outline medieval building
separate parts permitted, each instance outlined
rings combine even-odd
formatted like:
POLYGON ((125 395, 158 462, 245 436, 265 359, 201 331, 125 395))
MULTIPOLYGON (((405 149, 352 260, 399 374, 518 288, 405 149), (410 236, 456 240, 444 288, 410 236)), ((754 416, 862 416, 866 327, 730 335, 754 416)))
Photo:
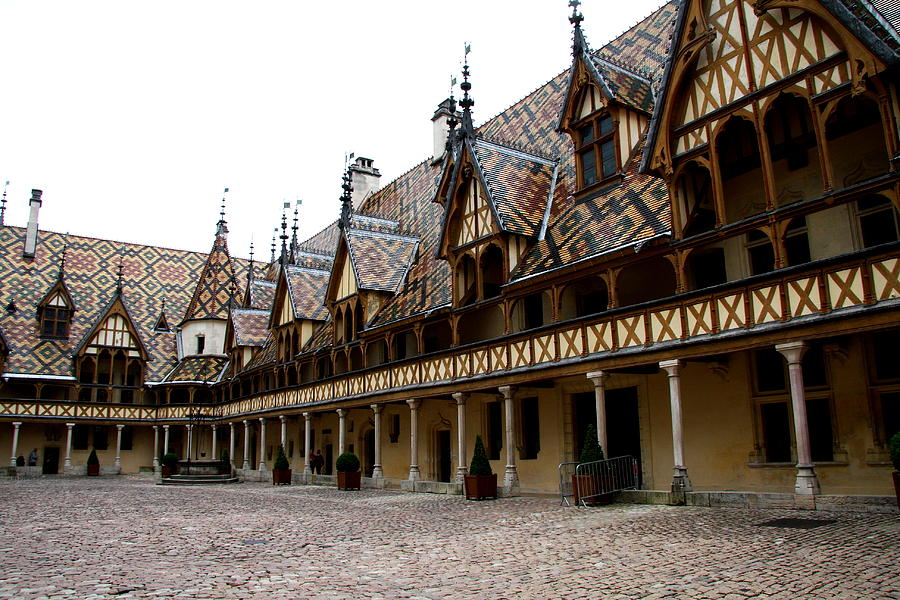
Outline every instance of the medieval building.
POLYGON ((821 496, 890 494, 887 438, 900 429, 900 138, 900 11, 892 0, 674 0, 601 48, 588 44, 576 5, 571 67, 479 127, 472 122, 473 91, 466 69, 462 98, 443 101, 434 115, 435 153, 384 186, 372 160, 359 158, 347 171, 339 220, 309 240, 299 241, 283 223, 281 251, 265 264, 231 257, 223 211, 207 255, 38 230, 41 192, 34 190, 28 226, 0 226, 0 448, 11 461, 37 447, 45 473, 83 473, 88 452, 96 448, 104 472, 153 471, 164 449, 201 459, 225 452, 244 478, 264 480, 282 443, 298 481, 307 481, 309 450, 323 451, 327 475, 342 449, 360 455, 368 485, 455 492, 479 434, 507 492, 557 490, 559 464, 577 459, 587 424, 596 424, 606 456, 635 456, 642 490, 771 493, 805 506, 821 496))

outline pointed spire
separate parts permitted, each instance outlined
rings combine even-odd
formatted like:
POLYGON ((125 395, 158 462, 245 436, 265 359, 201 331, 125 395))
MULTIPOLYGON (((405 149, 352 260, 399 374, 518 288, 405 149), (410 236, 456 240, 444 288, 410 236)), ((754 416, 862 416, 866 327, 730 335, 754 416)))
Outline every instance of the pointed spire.
POLYGON ((459 104, 463 110, 462 125, 462 133, 474 138, 474 127, 471 114, 471 109, 474 104, 474 100, 470 97, 469 92, 472 86, 468 79, 470 74, 468 60, 468 55, 471 50, 471 45, 466 42, 464 51, 463 80, 459 87, 463 90, 463 97, 459 104))
POLYGON ((121 296, 123 289, 123 284, 124 266, 123 262, 125 250, 123 245, 120 251, 119 259, 119 263, 117 271, 117 275, 116 294, 121 296))
POLYGON ((349 166, 349 160, 353 157, 352 153, 345 157, 345 172, 342 178, 342 188, 343 192, 340 198, 342 204, 339 225, 340 229, 349 229, 352 210, 352 205, 351 194, 352 190, 351 177, 349 166))
MULTIPOLYGON (((281 252, 280 261, 283 266, 286 266, 289 256, 288 257, 287 240, 289 239, 287 233, 287 214, 285 210, 283 210, 281 228, 282 232, 280 236, 281 242, 281 252)), ((284 204, 284 209, 289 209, 290 204, 286 202, 284 204)))
POLYGON ((226 195, 229 191, 228 187, 225 186, 221 203, 220 218, 217 224, 217 235, 223 235, 228 233, 227 224, 225 218, 225 213, 226 195))
POLYGON ((65 263, 66 262, 67 244, 64 244, 61 255, 59 268, 58 273, 58 280, 62 281, 64 277, 65 263))
POLYGON ((275 261, 276 244, 276 240, 278 229, 276 226, 273 230, 273 233, 271 245, 271 252, 270 263, 274 263, 275 261))
POLYGON ((290 260, 291 264, 297 264, 297 255, 299 251, 298 230, 298 215, 299 207, 302 203, 301 199, 297 197, 295 203, 290 252, 290 260))
POLYGON ((250 293, 253 279, 254 269, 254 243, 252 237, 251 238, 249 257, 250 255, 247 279, 247 284, 246 307, 249 308, 251 304, 250 293))
POLYGON ((580 25, 584 19, 583 15, 579 12, 580 0, 570 0, 569 3, 573 10, 572 15, 570 15, 569 20, 574 27, 573 38, 573 55, 577 57, 584 52, 586 45, 580 25))
POLYGON ((0 226, 5 226, 5 213, 7 201, 7 189, 9 184, 9 180, 5 181, 2 197, 2 200, 0 200, 0 226))

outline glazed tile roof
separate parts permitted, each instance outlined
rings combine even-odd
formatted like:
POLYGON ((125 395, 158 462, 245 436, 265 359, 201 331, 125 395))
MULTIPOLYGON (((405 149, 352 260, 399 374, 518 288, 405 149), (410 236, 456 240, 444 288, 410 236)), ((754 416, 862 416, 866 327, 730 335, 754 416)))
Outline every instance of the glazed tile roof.
MULTIPOLYGON (((333 321, 329 320, 321 325, 313 334, 301 350, 301 353, 313 352, 317 350, 331 345, 333 339, 333 321)), ((274 350, 273 352, 271 360, 275 361, 274 350)))
POLYGON ((340 232, 337 221, 335 221, 313 236, 306 240, 299 243, 298 248, 303 251, 315 254, 319 254, 333 256, 336 250, 340 232))
POLYGON ((651 112, 653 108, 653 93, 650 80, 604 58, 597 56, 591 56, 591 62, 598 74, 602 77, 614 100, 647 113, 651 112))
POLYGON ((223 234, 218 234, 205 264, 199 281, 184 317, 184 321, 195 319, 227 319, 229 307, 233 304, 237 305, 242 296, 227 245, 227 237, 223 234))
POLYGON ((300 319, 307 319, 323 321, 328 318, 329 313, 324 304, 326 290, 331 271, 305 268, 289 265, 286 271, 286 278, 295 318, 300 319))
POLYGON ((164 378, 164 383, 189 382, 198 382, 213 383, 218 381, 228 361, 227 357, 218 356, 203 355, 186 357, 164 378))
POLYGON ((251 370, 260 366, 270 364, 275 362, 276 352, 276 343, 270 334, 266 339, 261 349, 255 353, 242 371, 251 370))
POLYGON ((231 318, 234 334, 234 344, 238 346, 251 346, 256 347, 264 345, 269 334, 268 325, 270 310, 262 310, 254 309, 239 308, 231 310, 231 318))
POLYGON ((547 214, 552 192, 556 184, 557 162, 479 139, 474 143, 474 152, 488 190, 489 197, 501 222, 499 224, 503 230, 518 234, 537 238, 542 230, 547 214))
POLYGON ((333 253, 329 255, 309 252, 300 250, 295 254, 293 264, 297 266, 320 270, 330 270, 333 264, 334 258, 333 253))
MULTIPOLYGON (((115 292, 119 261, 123 263, 123 296, 130 310, 133 321, 149 353, 146 381, 159 381, 178 362, 174 334, 153 330, 165 299, 165 313, 171 323, 185 313, 207 258, 206 254, 41 231, 34 260, 22 259, 25 228, 4 225, 0 230, 0 302, 4 307, 13 300, 18 310, 12 315, 0 310, 0 323, 10 348, 5 372, 57 376, 73 376, 72 352, 107 307, 115 292), (37 335, 36 306, 55 282, 64 245, 66 249, 65 282, 76 305, 68 340, 41 340, 37 335)), ((238 279, 246 275, 247 261, 234 260, 238 279)))
POLYGON ((350 255, 360 289, 391 292, 395 292, 402 283, 413 259, 414 260, 419 240, 411 237, 356 229, 350 229, 346 236, 350 255))
POLYGON ((249 291, 249 308, 264 310, 271 310, 274 300, 276 283, 271 281, 259 279, 253 279, 248 287, 249 291))

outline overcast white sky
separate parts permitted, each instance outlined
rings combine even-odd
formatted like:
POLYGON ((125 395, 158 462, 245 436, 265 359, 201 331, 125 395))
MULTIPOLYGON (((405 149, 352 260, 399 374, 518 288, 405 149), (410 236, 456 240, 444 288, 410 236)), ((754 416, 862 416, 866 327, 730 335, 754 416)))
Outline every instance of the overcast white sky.
MULTIPOLYGON (((437 104, 448 95, 450 75, 459 76, 464 42, 469 41, 476 126, 498 113, 570 66, 571 30, 567 0, 345 1, 341 2, 184 0, 60 0, 0 0, 0 184, 9 179, 6 224, 25 226, 31 188, 44 189, 40 229, 206 252, 212 244, 223 188, 229 186, 227 213, 231 254, 247 257, 252 235, 258 259, 268 259, 273 228, 279 221, 283 202, 301 198, 300 229, 303 238, 310 236, 339 216, 340 177, 348 150, 375 160, 384 185, 432 154, 431 117, 437 104)), ((587 41, 597 48, 651 13, 663 0, 586 0, 582 6, 587 41)))

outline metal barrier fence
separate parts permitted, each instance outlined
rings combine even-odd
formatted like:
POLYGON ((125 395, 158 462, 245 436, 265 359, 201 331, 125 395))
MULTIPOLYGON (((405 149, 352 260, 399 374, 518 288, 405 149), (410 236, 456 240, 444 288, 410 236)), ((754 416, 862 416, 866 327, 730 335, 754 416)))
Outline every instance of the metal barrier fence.
POLYGON ((638 485, 638 467, 636 459, 630 456, 623 456, 605 460, 586 463, 579 463, 571 462, 561 463, 558 468, 561 504, 570 505, 569 498, 572 497, 575 505, 585 506, 595 503, 596 499, 604 495, 627 489, 636 489, 638 485))

